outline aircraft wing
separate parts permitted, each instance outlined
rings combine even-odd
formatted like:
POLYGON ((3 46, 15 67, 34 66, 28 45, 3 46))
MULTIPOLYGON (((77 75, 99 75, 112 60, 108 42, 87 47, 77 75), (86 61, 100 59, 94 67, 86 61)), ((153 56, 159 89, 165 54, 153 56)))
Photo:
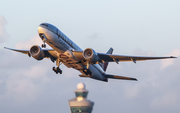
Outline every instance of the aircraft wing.
POLYGON ((133 61, 135 64, 137 60, 138 61, 151 60, 160 59, 175 58, 177 58, 172 56, 168 57, 155 57, 141 56, 132 56, 120 55, 116 55, 108 54, 98 53, 99 58, 103 61, 112 62, 116 62, 116 63, 120 62, 129 61, 133 61))
POLYGON ((13 51, 20 52, 24 54, 29 54, 29 50, 25 50, 15 49, 4 47, 6 49, 12 50, 13 51))
MULTIPOLYGON (((43 50, 45 54, 45 58, 50 58, 54 63, 54 59, 55 61, 57 57, 54 50, 52 49, 43 49, 43 50)), ((27 54, 30 58, 31 56, 31 55, 29 51, 29 50, 13 49, 11 48, 3 47, 6 49, 18 52, 25 54, 27 54)))

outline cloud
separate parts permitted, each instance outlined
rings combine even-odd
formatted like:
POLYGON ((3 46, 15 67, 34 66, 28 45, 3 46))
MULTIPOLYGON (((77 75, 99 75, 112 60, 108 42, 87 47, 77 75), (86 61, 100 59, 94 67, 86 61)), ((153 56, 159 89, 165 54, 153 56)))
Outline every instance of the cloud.
MULTIPOLYGON (((129 81, 120 81, 110 80, 108 84, 109 86, 105 86, 108 93, 107 95, 112 95, 115 93, 109 93, 109 92, 113 91, 118 94, 115 96, 117 100, 115 100, 111 97, 111 99, 107 99, 108 103, 119 104, 122 108, 124 108, 123 112, 145 112, 149 113, 154 112, 160 112, 169 113, 166 111, 177 112, 179 111, 180 97, 180 90, 179 85, 180 85, 179 81, 180 77, 179 75, 180 71, 179 69, 180 65, 180 60, 178 59, 174 59, 170 66, 169 64, 166 68, 162 68, 162 62, 166 63, 167 60, 155 60, 138 62, 135 64, 131 62, 120 62, 120 67, 114 63, 111 64, 112 66, 109 65, 108 69, 108 73, 120 73, 117 75, 121 75, 133 77, 138 79, 138 81, 137 82, 129 81), (124 109, 131 107, 134 110, 126 110, 124 109), (114 87, 111 83, 115 83, 114 87), (121 105, 122 100, 123 101, 123 105, 121 106, 121 105)), ((136 49, 135 55, 136 55, 140 54, 144 56, 148 56, 149 55, 154 56, 153 53, 146 51, 139 50, 137 51, 136 49)), ((170 53, 167 55, 170 56, 172 55, 175 56, 179 56, 179 49, 175 49, 170 53)), ((113 107, 111 107, 109 105, 109 109, 115 109, 113 105, 113 107)), ((114 112, 118 110, 117 108, 114 112)), ((105 107, 104 105, 105 109, 108 105, 105 107)))
POLYGON ((158 97, 157 97, 154 99, 153 100, 151 104, 154 110, 155 109, 164 109, 168 107, 169 108, 174 108, 178 107, 179 102, 178 104, 179 98, 179 97, 177 93, 169 92, 171 93, 166 93, 158 97))
POLYGON ((125 89, 125 93, 127 98, 136 98, 138 95, 139 90, 138 92, 139 89, 137 85, 134 87, 126 87, 125 89))
POLYGON ((100 36, 99 35, 98 33, 95 33, 90 36, 88 38, 96 39, 100 36))
POLYGON ((30 78, 24 78, 26 77, 19 78, 21 77, 16 74, 12 74, 14 75, 10 75, 10 76, 7 83, 7 93, 8 95, 13 97, 16 102, 25 104, 29 102, 30 101, 34 101, 37 97, 39 92, 38 87, 38 86, 34 84, 30 78))
POLYGON ((29 49, 31 46, 36 45, 41 45, 42 43, 42 41, 39 37, 37 33, 35 36, 28 40, 20 42, 16 44, 16 48, 21 49, 29 49))
MULTIPOLYGON (((0 51, 3 55, 0 56, 1 61, 0 66, 0 77, 1 79, 0 84, 0 88, 3 87, 3 90, 0 90, 1 91, 0 96, 0 100, 2 101, 6 101, 10 99, 12 103, 19 103, 19 105, 27 104, 32 102, 36 100, 41 92, 43 88, 47 83, 51 82, 49 78, 47 77, 48 71, 49 70, 51 70, 51 66, 50 68, 48 64, 50 60, 44 60, 44 62, 38 63, 35 59, 31 58, 28 58, 28 56, 20 53, 14 54, 12 54, 16 52, 6 50, 4 49, 0 49, 0 51)), ((19 45, 17 43, 17 47, 22 48, 25 46, 24 48, 28 48, 32 44, 37 42, 35 37, 33 37, 33 38, 24 42, 20 42, 19 45)))
MULTIPOLYGON (((20 104, 26 104, 30 102, 32 102, 37 99, 37 98, 41 92, 41 91, 43 88, 43 86, 52 81, 46 76, 48 72, 47 71, 49 67, 47 66, 49 65, 43 65, 45 64, 43 63, 48 64, 48 62, 40 63, 42 64, 36 63, 31 63, 30 64, 31 60, 26 60, 26 63, 20 64, 22 65, 17 65, 21 60, 20 59, 24 59, 23 58, 23 54, 19 54, 18 57, 21 57, 15 60, 16 61, 10 60, 12 61, 11 63, 16 65, 11 65, 7 67, 9 68, 7 69, 1 70, 2 74, 0 75, 2 79, 0 85, 6 88, 0 96, 0 100, 4 100, 4 97, 9 98, 20 104), (6 79, 4 78, 5 76, 6 78, 6 79)), ((3 65, 0 65, 1 69, 3 68, 3 65)), ((16 56, 16 55, 11 54, 14 56, 16 56)))
MULTIPOLYGON (((1 61, 0 68, 0 106, 5 106, 0 108, 1 109, 6 108, 16 109, 20 109, 25 105, 24 111, 29 110, 29 112, 34 112, 33 108, 37 108, 34 110, 41 112, 49 112, 43 109, 53 109, 57 111, 64 110, 62 111, 67 111, 68 105, 64 107, 59 109, 59 106, 64 106, 70 98, 74 97, 74 91, 78 83, 83 81, 86 85, 87 89, 90 92, 88 98, 95 102, 95 107, 93 111, 94 113, 101 112, 117 112, 121 106, 122 112, 134 112, 132 111, 149 113, 154 112, 167 112, 163 109, 169 109, 173 112, 178 110, 178 106, 180 103, 180 90, 178 86, 180 85, 178 80, 180 79, 179 73, 180 61, 179 59, 175 59, 172 63, 164 68, 160 68, 164 65, 162 62, 166 63, 167 60, 141 61, 135 64, 132 62, 122 62, 118 65, 115 63, 111 63, 108 67, 107 73, 125 76, 133 77, 138 79, 138 81, 133 81, 111 80, 107 83, 95 80, 88 78, 81 78, 78 76, 79 72, 64 66, 60 66, 64 73, 61 75, 56 75, 51 68, 56 65, 48 59, 44 59, 41 61, 37 61, 31 57, 30 58, 26 55, 20 53, 12 54, 16 52, 9 51, 2 49, 4 50, 0 50, 2 54, 0 57, 1 61), (15 106, 17 108, 12 108, 11 106, 15 106), (28 106, 32 107, 27 109, 27 105, 28 106), (104 102, 108 100, 108 103, 104 102), (108 104, 111 103, 111 106, 108 104), (174 108, 174 110, 170 109, 174 108)), ((24 41, 17 44, 16 47, 21 49, 30 47, 35 44, 42 44, 41 39, 36 35, 29 40, 24 41)), ((139 49, 134 51, 134 55, 155 56, 153 52, 147 51, 143 51, 139 49)), ((175 49, 169 54, 179 56, 179 49, 175 49)), ((3 110, 7 112, 7 109, 3 110)))
MULTIPOLYGON (((162 60, 161 64, 161 68, 164 69, 171 65, 173 65, 174 61, 178 60, 176 59, 169 59, 165 60, 162 60)), ((179 57, 180 55, 180 49, 177 48, 175 49, 170 53, 164 56, 172 56, 179 57)))
MULTIPOLYGON (((37 100, 39 96, 43 93, 45 93, 42 91, 47 89, 46 88, 48 83, 51 86, 47 86, 53 88, 51 85, 59 81, 56 80, 56 82, 54 80, 52 81, 51 77, 55 77, 57 79, 58 76, 52 71, 52 67, 56 65, 50 61, 52 60, 48 59, 43 59, 42 61, 38 61, 31 57, 30 59, 28 56, 21 53, 17 53, 12 51, 1 49, 0 48, 0 52, 3 54, 0 57, 1 61, 0 66, 0 89, 2 86, 4 90, 0 90, 1 91, 0 96, 0 100, 2 101, 6 101, 10 99, 12 103, 17 103, 20 105, 32 103, 37 100), (17 54, 12 54, 15 53, 17 54)), ((36 44, 39 45, 42 43, 41 39, 36 35, 29 40, 28 40, 21 42, 19 42, 16 46, 16 48, 21 49, 27 49, 36 44)), ((64 72, 62 73, 66 74, 66 78, 62 79, 67 79, 73 77, 72 75, 77 72, 72 71, 68 71, 68 68, 61 66, 64 72)), ((2 104, 1 102, 0 105, 2 104)))
POLYGON ((4 42, 7 37, 8 39, 8 35, 5 29, 6 23, 7 25, 6 19, 2 16, 0 14, 0 43, 3 43, 4 42))
POLYGON ((142 55, 151 56, 155 56, 155 54, 151 51, 144 51, 140 49, 135 49, 133 54, 135 55, 139 55, 137 56, 142 55))
MULTIPOLYGON (((38 34, 35 35, 35 36, 28 40, 20 42, 16 44, 16 48, 21 49, 30 49, 31 47, 31 46, 35 45, 39 45, 41 48, 41 46, 43 43, 43 42, 40 38, 38 34)), ((46 48, 52 48, 47 44, 46 44, 46 48)))

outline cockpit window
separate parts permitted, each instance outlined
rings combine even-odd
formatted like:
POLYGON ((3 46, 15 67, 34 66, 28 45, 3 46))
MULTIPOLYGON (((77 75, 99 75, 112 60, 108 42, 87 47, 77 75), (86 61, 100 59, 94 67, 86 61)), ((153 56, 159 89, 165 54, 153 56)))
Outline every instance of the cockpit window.
POLYGON ((44 24, 40 24, 45 26, 48 27, 48 26, 49 25, 42 23, 44 24))

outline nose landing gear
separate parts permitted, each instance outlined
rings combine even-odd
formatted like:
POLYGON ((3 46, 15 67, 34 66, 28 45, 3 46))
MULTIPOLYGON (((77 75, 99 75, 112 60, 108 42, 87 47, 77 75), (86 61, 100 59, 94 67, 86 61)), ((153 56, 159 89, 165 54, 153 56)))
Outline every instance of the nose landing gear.
POLYGON ((46 48, 46 44, 45 43, 47 40, 46 36, 44 35, 46 34, 40 33, 39 35, 41 38, 43 42, 42 46, 40 47, 45 48, 46 48))

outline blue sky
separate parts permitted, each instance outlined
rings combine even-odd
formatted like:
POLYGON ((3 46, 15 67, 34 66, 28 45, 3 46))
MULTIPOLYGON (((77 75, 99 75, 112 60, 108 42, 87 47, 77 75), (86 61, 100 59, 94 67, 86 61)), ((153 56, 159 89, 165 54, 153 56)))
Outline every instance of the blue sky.
POLYGON ((102 82, 86 78, 80 78, 77 71, 62 66, 63 71, 63 75, 57 75, 50 69, 55 65, 48 58, 42 61, 38 61, 25 55, 2 49, 4 46, 23 49, 29 49, 32 45, 37 44, 41 45, 42 43, 37 33, 37 28, 41 22, 46 22, 51 23, 57 27, 83 49, 90 47, 99 52, 105 52, 112 46, 115 54, 151 56, 165 56, 169 55, 180 56, 180 12, 180 1, 176 0, 111 0, 87 1, 79 0, 75 1, 71 0, 66 1, 58 0, 45 1, 39 0, 28 0, 24 1, 20 0, 14 1, 2 1, 0 5, 0 48, 1 54, 0 59, 0 112, 9 113, 13 112, 18 113, 25 112, 29 113, 36 112, 43 112, 47 113, 51 112, 69 112, 67 100, 73 98, 76 85, 80 82, 84 82, 89 90, 89 99, 94 100, 95 104, 94 113, 103 112, 105 113, 122 111, 127 113, 134 112, 140 112, 153 113, 162 112, 167 113, 171 112, 176 113, 180 112, 179 106, 180 102, 179 73, 180 59, 170 60, 165 60, 138 62, 135 64, 131 62, 117 64, 111 63, 108 68, 107 73, 130 76, 138 79, 138 82, 127 81, 111 80, 107 83, 102 82))

